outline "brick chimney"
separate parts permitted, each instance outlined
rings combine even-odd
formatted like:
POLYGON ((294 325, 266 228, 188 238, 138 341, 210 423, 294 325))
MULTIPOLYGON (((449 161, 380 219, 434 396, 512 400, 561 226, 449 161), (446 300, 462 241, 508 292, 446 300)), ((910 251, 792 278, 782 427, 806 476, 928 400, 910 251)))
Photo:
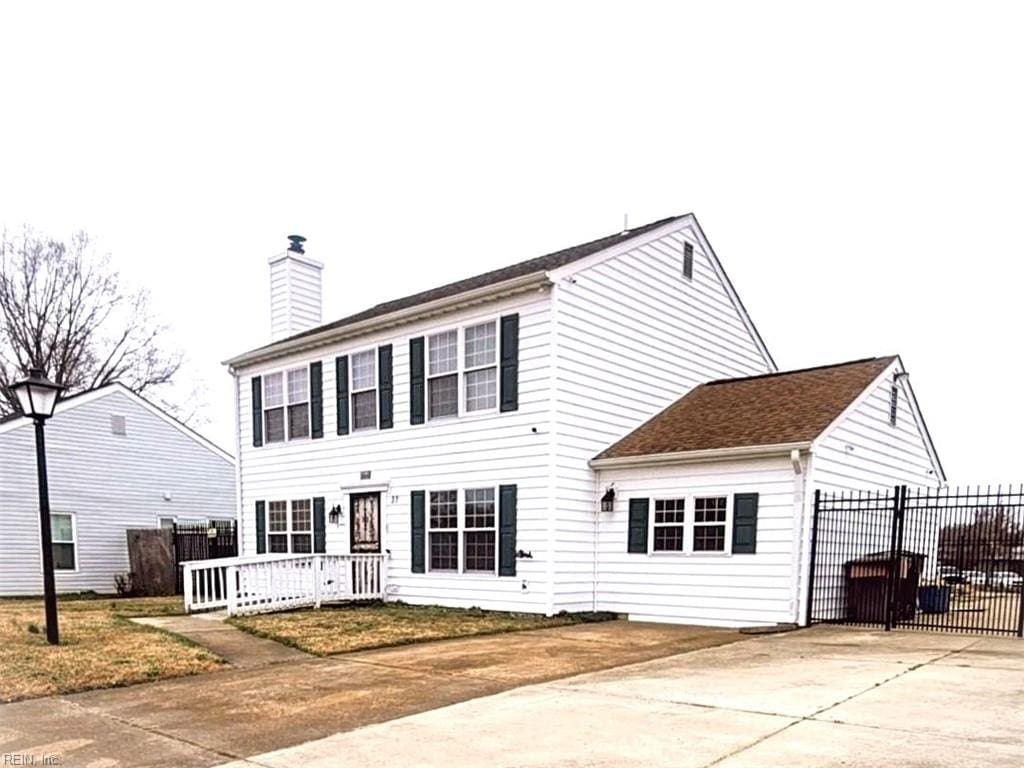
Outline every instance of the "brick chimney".
POLYGON ((305 238, 300 235, 289 235, 289 248, 284 252, 270 258, 270 297, 271 341, 277 341, 322 324, 322 313, 321 275, 323 264, 305 254, 304 246, 305 238))

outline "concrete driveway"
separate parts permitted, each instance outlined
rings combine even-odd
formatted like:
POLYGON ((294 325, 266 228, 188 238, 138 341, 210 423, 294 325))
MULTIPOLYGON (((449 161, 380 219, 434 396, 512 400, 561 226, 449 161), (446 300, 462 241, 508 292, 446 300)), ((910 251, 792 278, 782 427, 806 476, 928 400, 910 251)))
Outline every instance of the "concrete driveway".
POLYGON ((786 635, 769 636, 625 667, 522 688, 347 732, 235 763, 230 766, 330 766, 490 766, 718 766, 728 768, 775 766, 955 766, 962 768, 1024 765, 1024 641, 912 632, 887 633, 839 628, 817 628, 786 635))
POLYGON ((271 643, 278 651, 271 653, 258 642, 257 665, 242 664, 241 645, 252 646, 255 641, 222 623, 203 621, 204 629, 195 632, 194 623, 178 618, 160 626, 175 627, 228 657, 237 666, 229 670, 131 687, 36 699, 0 706, 0 767, 58 757, 61 765, 106 768, 126 766, 174 766, 178 768, 201 768, 310 741, 334 734, 522 686, 742 640, 735 631, 617 621, 443 641, 322 658, 309 657, 271 643), (4 755, 27 756, 20 763, 4 755))

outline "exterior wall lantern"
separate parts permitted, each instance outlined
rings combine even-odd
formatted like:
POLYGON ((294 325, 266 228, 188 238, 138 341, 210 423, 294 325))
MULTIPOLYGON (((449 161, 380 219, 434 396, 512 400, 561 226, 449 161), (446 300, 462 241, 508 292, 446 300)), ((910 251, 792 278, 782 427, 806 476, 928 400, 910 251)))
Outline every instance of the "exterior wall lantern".
POLYGON ((34 421, 40 516, 40 530, 42 549, 46 636, 48 643, 55 645, 59 643, 59 638, 54 569, 50 511, 44 432, 44 422, 53 415, 56 404, 63 387, 47 379, 40 369, 31 369, 27 378, 12 384, 11 388, 15 393, 23 414, 34 421))
POLYGON ((340 524, 342 512, 341 504, 336 504, 330 509, 329 514, 329 520, 332 525, 336 525, 340 524))
POLYGON ((614 502, 615 498, 614 483, 607 488, 607 489, 601 500, 601 512, 610 512, 614 511, 614 502))

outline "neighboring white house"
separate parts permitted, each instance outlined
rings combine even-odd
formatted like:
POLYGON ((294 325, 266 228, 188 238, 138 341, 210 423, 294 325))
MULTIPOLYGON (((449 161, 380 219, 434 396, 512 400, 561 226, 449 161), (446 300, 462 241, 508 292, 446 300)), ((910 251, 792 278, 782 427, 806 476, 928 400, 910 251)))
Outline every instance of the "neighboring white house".
MULTIPOLYGON (((674 217, 368 309, 320 326, 320 264, 304 254, 301 238, 272 260, 271 313, 272 343, 226 361, 235 378, 238 419, 239 516, 243 555, 384 552, 387 599, 545 613, 608 609, 643 618, 710 624, 749 625, 799 620, 810 482, 852 486, 941 481, 942 473, 905 377, 901 377, 898 426, 888 425, 888 394, 900 364, 896 358, 870 362, 871 374, 810 433, 805 425, 798 445, 768 446, 749 455, 752 442, 622 458, 605 450, 699 385, 715 380, 749 377, 784 381, 761 339, 693 215, 674 217), (639 498, 683 500, 680 550, 655 551, 653 530, 645 539, 646 552, 628 534, 628 508, 639 498), (690 509, 696 504, 725 531, 715 549, 696 553, 690 509), (734 553, 734 526, 758 535, 755 554, 734 553), (873 423, 881 396, 885 427, 873 423), (602 513, 600 500, 608 495, 614 510, 602 513)), ((762 403, 773 413, 801 407, 797 396, 762 403)))
MULTIPOLYGON (((112 384, 62 400, 45 427, 56 585, 59 592, 93 591, 111 594, 115 589, 114 575, 129 571, 126 530, 130 528, 154 528, 182 522, 231 519, 235 516, 235 471, 233 457, 121 384, 112 384)), ((0 423, 0 513, 4 530, 0 551, 0 595, 41 595, 42 579, 34 424, 25 417, 11 417, 0 423)))

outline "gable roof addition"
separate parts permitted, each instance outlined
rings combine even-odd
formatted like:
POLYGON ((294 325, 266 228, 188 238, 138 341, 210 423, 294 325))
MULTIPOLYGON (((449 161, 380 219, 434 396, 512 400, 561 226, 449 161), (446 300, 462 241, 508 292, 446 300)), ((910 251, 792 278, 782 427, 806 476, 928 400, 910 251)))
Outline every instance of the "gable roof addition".
POLYGON ((708 382, 700 385, 597 456, 595 460, 812 442, 880 375, 898 359, 894 355, 787 372, 708 382))

